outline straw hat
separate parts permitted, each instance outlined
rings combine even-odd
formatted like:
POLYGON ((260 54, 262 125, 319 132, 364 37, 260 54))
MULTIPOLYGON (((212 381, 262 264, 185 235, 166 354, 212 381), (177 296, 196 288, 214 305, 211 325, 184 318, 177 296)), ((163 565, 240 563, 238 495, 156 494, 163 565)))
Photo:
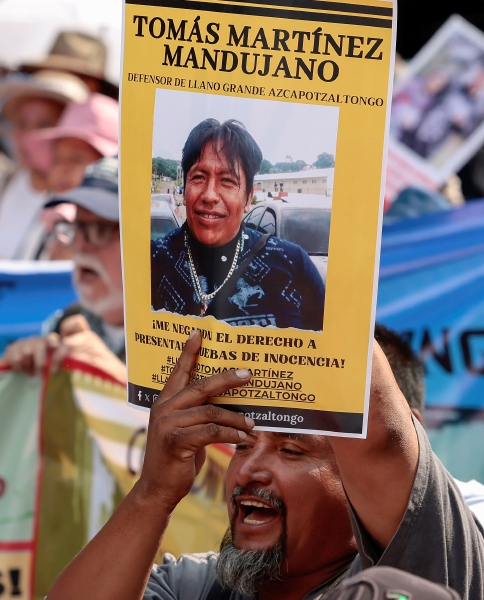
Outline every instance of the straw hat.
POLYGON ((107 80, 105 76, 105 70, 107 51, 105 44, 99 39, 87 34, 75 31, 62 31, 58 36, 49 54, 40 61, 28 62, 19 66, 18 70, 25 73, 33 73, 40 69, 51 69, 69 72, 79 76, 95 79, 99 85, 99 92, 110 97, 117 99, 119 94, 119 87, 107 80))
POLYGON ((31 76, 15 74, 9 75, 0 82, 0 101, 3 105, 1 115, 10 120, 14 119, 20 98, 43 98, 53 100, 64 106, 71 102, 85 102, 89 95, 89 90, 86 84, 80 79, 72 74, 55 71, 42 70, 37 72, 31 76))

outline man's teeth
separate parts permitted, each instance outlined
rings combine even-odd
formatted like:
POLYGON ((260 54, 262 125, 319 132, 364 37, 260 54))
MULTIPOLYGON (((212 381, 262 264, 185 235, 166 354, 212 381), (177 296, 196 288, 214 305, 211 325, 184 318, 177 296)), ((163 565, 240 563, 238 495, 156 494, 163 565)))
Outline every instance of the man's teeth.
POLYGON ((249 517, 247 517, 244 519, 244 523, 258 525, 258 524, 262 524, 266 522, 267 521, 260 521, 252 519, 249 519, 249 517))
POLYGON ((241 501, 241 504, 245 506, 253 506, 263 508, 269 508, 268 506, 260 502, 254 501, 241 501))
MULTIPOLYGON (((252 506, 258 508, 266 509, 270 509, 272 508, 260 502, 256 501, 252 501, 248 500, 249 501, 241 501, 241 505, 246 506, 252 506)), ((251 518, 253 519, 250 518, 252 513, 249 513, 244 519, 244 523, 256 525, 265 523, 267 521, 258 520, 251 518)))
POLYGON ((204 217, 202 218, 213 219, 217 219, 222 218, 218 215, 208 214, 200 213, 200 216, 204 217))

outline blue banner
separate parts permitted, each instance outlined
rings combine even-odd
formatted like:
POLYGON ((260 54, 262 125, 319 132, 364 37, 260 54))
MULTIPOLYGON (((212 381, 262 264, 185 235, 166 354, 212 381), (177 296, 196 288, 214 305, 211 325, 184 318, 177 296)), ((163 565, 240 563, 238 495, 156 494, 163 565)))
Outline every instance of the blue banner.
POLYGON ((0 265, 0 356, 8 344, 19 338, 40 334, 43 321, 57 310, 63 309, 77 298, 71 282, 72 265, 71 261, 9 261, 1 260, 0 265))
MULTIPOLYGON (((452 473, 462 479, 477 478, 484 482, 484 200, 470 203, 459 209, 406 220, 384 226, 383 230, 377 320, 405 336, 424 361, 426 369, 427 403, 426 422, 434 449, 452 473)), ((0 261, 0 355, 10 342, 21 337, 40 334, 43 321, 55 311, 64 308, 77 299, 71 281, 72 264, 68 262, 36 262, 0 261)))
POLYGON ((470 203, 459 209, 401 221, 384 227, 383 233, 377 315, 377 320, 405 336, 423 360, 426 368, 427 406, 426 419, 434 449, 454 475, 463 479, 475 477, 484 482, 484 200, 470 203))

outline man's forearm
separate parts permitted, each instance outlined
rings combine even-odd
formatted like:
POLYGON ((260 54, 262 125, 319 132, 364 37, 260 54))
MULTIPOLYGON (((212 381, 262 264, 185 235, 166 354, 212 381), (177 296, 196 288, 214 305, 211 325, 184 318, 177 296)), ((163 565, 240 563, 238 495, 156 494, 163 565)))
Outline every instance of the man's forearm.
POLYGON ((246 439, 255 422, 241 414, 222 409, 207 403, 207 399, 221 395, 230 389, 242 386, 250 381, 250 372, 245 370, 227 371, 206 379, 196 380, 190 383, 190 378, 201 344, 201 334, 194 330, 187 341, 175 368, 151 410, 143 469, 139 480, 108 522, 99 533, 59 576, 48 596, 48 600, 141 600, 155 558, 172 512, 181 500, 189 493, 206 457, 206 447, 212 443, 235 444, 246 439))
POLYGON ((154 497, 138 483, 123 501, 105 526, 95 537, 74 559, 57 579, 48 595, 48 600, 86 600, 139 600, 142 596, 154 561, 170 518, 171 510, 154 497))
POLYGON ((387 361, 380 348, 376 346, 373 357, 372 383, 367 438, 364 440, 332 437, 328 438, 335 453, 343 483, 350 501, 365 529, 383 549, 387 546, 395 533, 407 507, 418 464, 418 441, 410 410, 406 401, 397 386, 387 361))

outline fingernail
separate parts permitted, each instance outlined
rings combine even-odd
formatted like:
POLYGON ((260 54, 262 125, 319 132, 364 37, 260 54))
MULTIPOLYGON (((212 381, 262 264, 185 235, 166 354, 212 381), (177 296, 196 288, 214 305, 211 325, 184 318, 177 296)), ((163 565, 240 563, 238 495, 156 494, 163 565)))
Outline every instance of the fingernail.
POLYGON ((191 339, 198 333, 198 330, 196 329, 194 329, 190 334, 188 339, 190 340, 191 339))
POLYGON ((246 369, 240 369, 235 371, 236 375, 240 378, 244 379, 248 378, 251 374, 249 373, 251 372, 246 369))
POLYGON ((244 440, 247 438, 247 434, 246 433, 242 431, 238 431, 239 437, 244 440))
POLYGON ((253 428, 255 426, 255 422, 252 418, 245 416, 245 420, 248 426, 248 427, 253 428))

